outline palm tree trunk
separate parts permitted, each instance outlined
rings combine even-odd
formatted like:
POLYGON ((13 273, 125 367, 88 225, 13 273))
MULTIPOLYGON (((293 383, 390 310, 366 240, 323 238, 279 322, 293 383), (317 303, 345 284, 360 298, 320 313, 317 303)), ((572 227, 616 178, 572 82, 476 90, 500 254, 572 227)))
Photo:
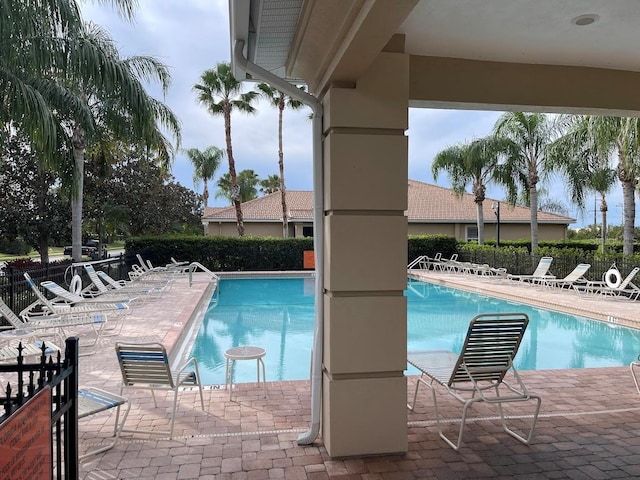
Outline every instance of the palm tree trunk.
POLYGON ((86 146, 86 135, 83 129, 79 125, 75 125, 72 138, 74 163, 74 184, 71 197, 72 223, 72 259, 77 262, 81 261, 82 253, 81 249, 82 245, 82 211, 83 193, 84 171, 84 153, 86 146))
POLYGON ((605 196, 601 194, 601 204, 600 208, 601 214, 602 229, 601 234, 601 245, 602 251, 604 254, 606 246, 607 226, 607 215, 608 207, 605 196))
POLYGON ((533 255, 537 249, 538 245, 538 221, 537 217, 538 201, 538 197, 537 188, 535 183, 531 183, 530 190, 530 211, 531 233, 531 254, 533 255))
POLYGON ((207 208, 208 206, 209 193, 207 185, 207 181, 205 178, 204 184, 203 195, 204 203, 204 207, 207 208))
MULTIPOLYGON (((38 213, 42 219, 46 218, 47 213, 46 210, 46 197, 50 186, 46 180, 46 173, 45 168, 42 164, 38 164, 37 170, 38 174, 39 192, 37 192, 37 197, 38 213)), ((49 244, 49 231, 40 224, 38 230, 38 250, 40 254, 40 260, 42 265, 49 263, 48 242, 49 244)))
POLYGON ((634 231, 635 217, 635 189, 634 182, 631 180, 621 181, 623 196, 623 255, 629 255, 633 254, 634 231))
POLYGON ((480 203, 476 203, 477 213, 477 218, 478 240, 478 244, 483 246, 484 240, 484 227, 483 206, 483 202, 478 202, 480 203))
POLYGON ((225 105, 224 115, 225 127, 225 133, 227 149, 227 154, 232 191, 232 199, 235 207, 237 223, 237 231, 240 236, 244 236, 244 228, 240 192, 237 180, 235 165, 235 161, 233 155, 231 139, 231 118, 230 105, 225 105))
POLYGON ((279 145, 278 152, 279 159, 278 159, 280 179, 280 187, 282 208, 283 238, 288 238, 288 221, 286 199, 284 168, 282 137, 282 122, 284 103, 282 100, 278 106, 279 111, 278 124, 279 145))

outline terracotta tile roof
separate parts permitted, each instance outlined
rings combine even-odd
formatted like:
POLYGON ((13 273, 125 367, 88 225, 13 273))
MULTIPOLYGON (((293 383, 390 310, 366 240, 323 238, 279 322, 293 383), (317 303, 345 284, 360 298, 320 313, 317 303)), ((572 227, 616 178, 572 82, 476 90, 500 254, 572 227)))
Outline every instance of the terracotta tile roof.
MULTIPOLYGON (((280 222, 282 219, 282 208, 280 191, 243 203, 242 205, 243 217, 245 221, 276 221, 280 222)), ((311 220, 313 216, 313 195, 311 191, 304 191, 286 190, 286 196, 287 206, 290 219, 311 220)), ((203 219, 220 220, 236 220, 235 209, 234 205, 227 207, 209 207, 205 209, 203 219)))
MULTIPOLYGON (((471 194, 466 193, 460 198, 450 189, 409 179, 408 184, 408 218, 410 223, 476 223, 476 207, 471 194)), ((280 192, 276 192, 244 203, 242 208, 245 221, 281 221, 282 215, 280 192)), ((287 190, 287 204, 290 219, 312 221, 313 195, 311 191, 297 191, 287 190)), ((505 202, 500 203, 500 221, 507 223, 529 223, 530 217, 529 207, 519 206, 511 207, 505 202)), ((212 207, 206 208, 203 216, 203 220, 226 220, 235 221, 235 210, 233 206, 227 207, 212 207)), ((538 223, 569 224, 575 222, 573 218, 546 212, 538 212, 538 223)), ((486 223, 494 223, 496 218, 490 204, 496 199, 487 198, 483 203, 483 214, 486 223)))
MULTIPOLYGON (((477 216, 476 205, 473 200, 473 195, 466 193, 461 197, 457 196, 451 189, 412 180, 408 181, 408 215, 409 221, 431 222, 436 223, 467 222, 472 223, 476 222, 477 216)), ((504 201, 500 201, 500 221, 511 223, 530 223, 530 208, 517 205, 512 207, 504 201)), ((573 218, 546 212, 538 211, 538 223, 552 223, 567 224, 575 222, 573 218)), ((495 215, 491 206, 496 199, 486 198, 483 204, 483 215, 486 223, 495 223, 495 215)))

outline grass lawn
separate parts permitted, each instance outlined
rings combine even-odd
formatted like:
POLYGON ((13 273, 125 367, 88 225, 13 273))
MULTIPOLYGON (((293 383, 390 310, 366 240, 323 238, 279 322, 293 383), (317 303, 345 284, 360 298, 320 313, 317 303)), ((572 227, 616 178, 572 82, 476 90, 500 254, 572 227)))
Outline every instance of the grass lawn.
MULTIPOLYGON (((0 261, 9 261, 14 260, 20 258, 39 258, 40 256, 38 252, 33 250, 27 255, 21 255, 7 254, 0 252, 0 261)), ((62 256, 63 254, 64 247, 60 246, 61 247, 49 247, 49 257, 62 256)), ((124 248, 124 242, 115 242, 109 244, 108 250, 115 250, 124 248)))

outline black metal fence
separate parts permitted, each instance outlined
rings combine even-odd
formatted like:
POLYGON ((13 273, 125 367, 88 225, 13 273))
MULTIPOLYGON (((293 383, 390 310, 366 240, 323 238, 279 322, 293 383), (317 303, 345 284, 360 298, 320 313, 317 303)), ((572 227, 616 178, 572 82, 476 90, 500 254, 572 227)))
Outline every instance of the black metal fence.
MULTIPOLYGON (((579 263, 587 263, 591 265, 585 277, 590 280, 602 280, 604 273, 615 263, 623 278, 635 267, 639 266, 636 259, 629 257, 623 257, 609 258, 596 256, 587 252, 571 253, 555 256, 551 265, 550 272, 559 278, 566 277, 579 263)), ((493 267, 500 268, 506 268, 508 273, 515 274, 531 274, 535 269, 543 255, 533 255, 498 249, 491 250, 481 250, 463 251, 459 253, 459 260, 482 264, 488 264, 493 267)))
MULTIPOLYGON (((68 287, 74 274, 80 275, 83 279, 83 285, 87 286, 91 283, 81 264, 68 263, 50 263, 34 268, 30 266, 27 270, 10 266, 0 270, 0 298, 17 314, 36 301, 36 297, 23 276, 26 271, 38 285, 42 280, 51 280, 63 286, 68 287)), ((116 279, 126 279, 132 262, 122 254, 120 256, 98 261, 90 262, 96 270, 103 270, 116 279)), ((0 325, 3 325, 3 319, 0 319, 0 325)))
POLYGON ((58 353, 57 358, 47 357, 44 353, 46 348, 43 344, 43 354, 35 363, 25 363, 25 358, 19 355, 14 364, 0 364, 0 372, 3 378, 15 378, 3 385, 0 394, 0 431, 6 436, 4 440, 9 446, 13 445, 33 443, 41 448, 43 444, 37 442, 37 435, 51 435, 49 464, 43 465, 48 455, 34 457, 24 448, 14 448, 10 450, 10 458, 2 458, 6 471, 1 478, 34 478, 34 469, 42 474, 51 468, 51 476, 40 476, 36 478, 52 478, 58 480, 77 480, 79 476, 78 441, 78 337, 67 338, 64 358, 58 353), (51 425, 40 425, 33 417, 21 420, 13 432, 4 429, 12 418, 21 414, 20 407, 29 408, 28 402, 48 389, 51 401, 43 406, 45 421, 51 425), (20 428, 22 422, 34 423, 31 429, 20 428), (30 465, 29 461, 40 461, 40 465, 30 465))

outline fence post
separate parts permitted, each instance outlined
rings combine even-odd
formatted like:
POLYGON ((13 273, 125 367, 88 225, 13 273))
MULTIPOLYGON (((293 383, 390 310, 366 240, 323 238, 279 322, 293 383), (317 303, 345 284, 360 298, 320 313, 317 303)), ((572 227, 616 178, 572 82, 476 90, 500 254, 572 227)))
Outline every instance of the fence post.
POLYGON ((66 478, 73 480, 79 479, 78 420, 78 394, 79 372, 79 341, 78 337, 71 337, 66 339, 65 360, 66 368, 71 368, 71 373, 64 383, 64 394, 67 402, 71 402, 71 407, 64 413, 64 436, 65 440, 64 453, 64 461, 66 466, 67 474, 66 478))
POLYGON ((9 306, 12 311, 15 311, 15 294, 16 296, 15 287, 15 266, 8 266, 9 288, 9 306))

